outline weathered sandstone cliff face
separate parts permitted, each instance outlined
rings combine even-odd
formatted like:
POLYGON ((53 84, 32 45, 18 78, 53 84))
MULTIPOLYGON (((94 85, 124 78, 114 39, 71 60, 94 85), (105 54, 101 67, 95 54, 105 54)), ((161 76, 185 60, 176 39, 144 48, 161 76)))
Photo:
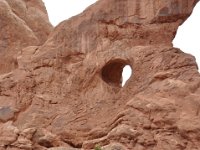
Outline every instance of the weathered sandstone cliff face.
POLYGON ((156 0, 149 1, 145 0, 100 0, 79 15, 61 23, 54 30, 45 43, 41 46, 33 46, 22 49, 18 55, 17 60, 18 68, 9 73, 0 76, 0 144, 1 150, 17 150, 22 149, 47 150, 94 149, 95 145, 99 145, 106 150, 198 150, 200 146, 200 77, 194 57, 184 53, 180 50, 172 47, 172 41, 179 25, 183 23, 191 13, 198 0, 170 0, 166 1, 156 0), (133 70, 133 74, 124 87, 121 86, 121 75, 124 65, 130 65, 133 70))
POLYGON ((52 29, 52 25, 49 23, 47 13, 43 3, 41 0, 0 0, 0 61, 0 74, 8 72, 18 67, 17 66, 16 57, 18 52, 23 48, 34 45, 40 45, 42 44, 46 41, 47 37, 52 29))

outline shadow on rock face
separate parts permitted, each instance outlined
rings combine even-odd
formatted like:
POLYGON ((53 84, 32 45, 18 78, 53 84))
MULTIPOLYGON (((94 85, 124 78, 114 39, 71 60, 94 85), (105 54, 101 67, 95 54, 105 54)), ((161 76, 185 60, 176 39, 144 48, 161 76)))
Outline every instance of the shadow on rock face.
POLYGON ((115 86, 122 87, 122 75, 123 69, 126 65, 130 65, 125 60, 115 59, 117 60, 113 60, 109 62, 107 62, 107 63, 102 69, 102 74, 101 72, 102 78, 104 81, 112 86, 115 86))

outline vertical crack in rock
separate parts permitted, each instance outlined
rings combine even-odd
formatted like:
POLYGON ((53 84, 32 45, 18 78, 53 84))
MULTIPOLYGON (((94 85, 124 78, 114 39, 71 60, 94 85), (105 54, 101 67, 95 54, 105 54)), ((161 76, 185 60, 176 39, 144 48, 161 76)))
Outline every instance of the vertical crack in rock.
POLYGON ((136 9, 135 10, 135 15, 140 16, 140 8, 141 10, 140 3, 141 3, 140 0, 136 0, 136 5, 135 3, 136 7, 135 5, 136 9))

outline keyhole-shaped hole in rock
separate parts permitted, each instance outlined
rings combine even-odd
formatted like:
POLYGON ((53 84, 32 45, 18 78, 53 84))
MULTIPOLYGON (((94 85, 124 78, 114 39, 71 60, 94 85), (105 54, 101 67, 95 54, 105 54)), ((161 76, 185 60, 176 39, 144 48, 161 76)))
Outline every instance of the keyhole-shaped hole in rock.
POLYGON ((112 86, 121 87, 123 87, 129 78, 131 77, 132 73, 132 69, 130 65, 127 61, 119 59, 115 59, 117 60, 112 60, 107 63, 102 69, 101 76, 102 74, 102 79, 107 83, 112 86))
POLYGON ((122 76, 122 88, 124 86, 131 76, 132 74, 132 69, 130 65, 126 65, 123 69, 122 76))

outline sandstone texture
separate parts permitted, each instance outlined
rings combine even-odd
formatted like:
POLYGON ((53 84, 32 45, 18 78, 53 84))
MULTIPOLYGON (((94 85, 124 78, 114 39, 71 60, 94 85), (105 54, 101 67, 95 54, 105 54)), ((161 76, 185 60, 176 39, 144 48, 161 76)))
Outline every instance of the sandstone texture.
POLYGON ((16 57, 19 51, 28 46, 36 45, 40 45, 44 43, 47 39, 48 36, 52 29, 52 25, 49 22, 46 10, 42 1, 40 0, 0 0, 0 61, 0 74, 5 73, 7 73, 14 69, 18 67, 17 64, 16 57))
MULTIPOLYGON (((46 41, 40 35, 46 30, 36 30, 37 24, 24 33, 8 38, 10 40, 14 37, 24 37, 28 31, 32 33, 27 35, 45 44, 38 45, 36 44, 22 49, 18 52, 16 62, 17 68, 7 73, 0 75, 0 150, 86 150, 98 148, 105 150, 199 150, 200 144, 200 76, 194 57, 172 46, 172 42, 178 28, 191 14, 197 0, 126 0, 100 0, 88 8, 81 14, 59 24, 52 32, 46 41), (125 85, 121 87, 122 70, 125 65, 130 65, 133 71, 132 75, 125 85), (37 35, 33 30, 38 31, 37 35)), ((9 8, 9 1, 1 2, 9 8)), ((45 8, 30 4, 40 10, 45 8)), ((26 1, 34 3, 39 1, 26 1)), ((13 4, 13 8, 19 4, 13 4)), ((12 12, 8 9, 4 12, 12 12)), ((48 20, 45 16, 43 21, 48 20)), ((13 32, 9 28, 9 33, 13 32)), ((22 47, 23 43, 18 43, 22 47)))

